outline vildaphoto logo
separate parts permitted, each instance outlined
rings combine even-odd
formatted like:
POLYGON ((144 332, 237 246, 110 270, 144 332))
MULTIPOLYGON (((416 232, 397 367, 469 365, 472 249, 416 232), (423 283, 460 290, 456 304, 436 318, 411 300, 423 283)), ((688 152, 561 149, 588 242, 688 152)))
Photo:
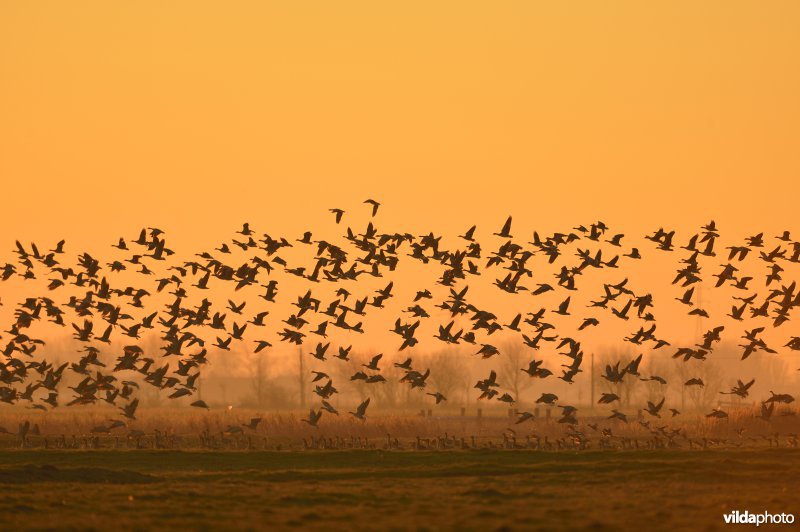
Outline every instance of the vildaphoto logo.
POLYGON ((751 513, 748 511, 734 511, 723 515, 726 524, 754 524, 758 526, 762 524, 790 524, 794 523, 795 519, 794 515, 790 513, 786 513, 772 514, 768 512, 758 513, 751 513))

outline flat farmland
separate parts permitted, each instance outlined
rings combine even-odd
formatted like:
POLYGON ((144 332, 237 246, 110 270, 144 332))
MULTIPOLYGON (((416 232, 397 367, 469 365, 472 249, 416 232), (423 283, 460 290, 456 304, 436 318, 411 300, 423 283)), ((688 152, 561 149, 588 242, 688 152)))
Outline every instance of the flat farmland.
POLYGON ((790 449, 711 451, 606 451, 560 452, 492 450, 425 452, 401 451, 255 451, 251 452, 10 450, 0 452, 0 523, 3 529, 88 529, 151 530, 168 528, 262 530, 266 529, 515 530, 551 530, 558 529, 627 530, 723 529, 723 514, 735 510, 799 513, 800 453, 790 449))

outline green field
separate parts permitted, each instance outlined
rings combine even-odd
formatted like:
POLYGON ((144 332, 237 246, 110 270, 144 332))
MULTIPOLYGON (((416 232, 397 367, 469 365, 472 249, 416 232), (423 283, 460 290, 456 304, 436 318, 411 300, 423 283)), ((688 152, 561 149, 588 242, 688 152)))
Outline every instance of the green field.
POLYGON ((0 451, 0 528, 155 529, 186 527, 193 529, 470 529, 474 530, 523 529, 663 530, 724 528, 722 515, 732 509, 800 513, 797 478, 800 473, 800 453, 789 450, 734 451, 664 451, 555 453, 522 451, 420 452, 355 451, 313 452, 27 451, 0 451))

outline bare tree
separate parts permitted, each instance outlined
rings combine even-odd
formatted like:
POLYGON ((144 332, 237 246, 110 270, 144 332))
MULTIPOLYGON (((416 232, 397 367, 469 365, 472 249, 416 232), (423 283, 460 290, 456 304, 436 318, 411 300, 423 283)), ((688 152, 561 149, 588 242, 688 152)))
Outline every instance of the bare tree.
POLYGON ((766 375, 769 380, 769 385, 776 388, 781 388, 786 385, 789 372, 788 364, 785 359, 772 356, 769 356, 765 361, 764 367, 766 375))
POLYGON ((465 385, 469 384, 470 373, 467 367, 463 353, 456 349, 451 348, 438 351, 426 357, 426 364, 431 372, 429 379, 433 390, 442 394, 451 401, 456 391, 461 391, 465 385))
POLYGON ((619 362, 620 369, 625 367, 630 360, 634 357, 617 348, 613 348, 608 350, 603 350, 597 358, 596 365, 596 371, 598 376, 596 381, 599 391, 605 393, 612 393, 616 395, 620 398, 620 405, 626 407, 630 406, 635 387, 639 384, 639 380, 636 376, 630 375, 625 375, 620 382, 611 382, 601 376, 605 374, 606 366, 614 366, 619 362))
POLYGON ((382 382, 367 384, 365 386, 368 396, 376 397, 376 401, 384 407, 392 408, 398 406, 404 397, 408 398, 408 390, 411 387, 405 383, 401 383, 400 380, 404 375, 402 371, 392 365, 382 368, 381 375, 387 380, 382 382))
POLYGON ((652 352, 647 354, 643 358, 643 364, 642 378, 649 379, 642 382, 643 386, 645 401, 657 402, 668 394, 668 391, 676 386, 673 377, 677 378, 674 369, 674 365, 652 352), (657 380, 649 380, 653 376, 659 377, 665 380, 667 384, 663 384, 657 380))
POLYGON ((354 390, 359 400, 362 401, 366 399, 368 395, 368 385, 362 380, 351 380, 352 376, 363 369, 362 365, 366 359, 366 354, 352 352, 349 356, 348 360, 344 361, 335 360, 334 371, 336 377, 333 383, 349 383, 349 387, 354 390))
POLYGON ((693 407, 697 410, 705 410, 717 405, 721 399, 720 392, 724 379, 724 375, 719 365, 712 361, 708 360, 690 360, 686 362, 676 362, 684 366, 679 372, 690 378, 698 378, 703 381, 703 385, 684 386, 685 380, 680 384, 685 388, 686 397, 691 401, 693 407))
POLYGON ((513 341, 508 341, 503 343, 500 349, 499 359, 498 374, 500 381, 511 393, 515 401, 520 402, 522 393, 533 385, 532 378, 521 370, 528 366, 530 358, 525 348, 519 342, 513 341))
POLYGON ((248 347, 244 347, 244 356, 249 375, 249 380, 256 404, 260 408, 266 407, 268 388, 268 371, 266 357, 261 354, 253 354, 248 347))

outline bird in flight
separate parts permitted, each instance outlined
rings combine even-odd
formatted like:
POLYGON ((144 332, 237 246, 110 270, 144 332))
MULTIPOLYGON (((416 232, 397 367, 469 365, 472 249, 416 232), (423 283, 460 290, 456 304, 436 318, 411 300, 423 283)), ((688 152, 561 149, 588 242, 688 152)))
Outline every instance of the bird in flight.
POLYGON ((363 202, 366 204, 368 204, 372 206, 372 211, 371 216, 373 217, 377 214, 378 208, 382 205, 378 202, 372 199, 368 199, 363 202))
POLYGON ((370 403, 370 398, 368 398, 361 403, 360 403, 355 412, 351 412, 349 413, 358 419, 365 421, 366 419, 365 414, 368 407, 370 403))
MULTIPOLYGON (((200 374, 214 356, 233 361, 243 354, 275 359, 297 348, 314 365, 305 370, 318 398, 305 422, 316 427, 323 412, 337 416, 339 376, 365 398, 364 390, 375 390, 376 407, 389 388, 399 385, 440 407, 450 393, 441 369, 421 354, 440 345, 452 350, 457 364, 477 353, 489 373, 468 392, 503 408, 531 403, 514 389, 517 382, 536 378, 538 405, 562 408, 559 423, 572 427, 581 420, 577 407, 558 402, 574 395, 555 386, 577 389, 587 373, 583 355, 597 348, 597 338, 635 349, 636 357, 610 355, 601 363, 603 388, 596 408, 609 409, 609 420, 628 422, 627 416, 611 406, 632 405, 656 419, 669 409, 673 417, 679 413, 665 394, 667 379, 639 374, 660 354, 686 371, 678 372, 688 395, 724 393, 745 400, 755 395, 762 419, 771 419, 774 404, 790 404, 795 398, 779 389, 766 397, 751 377, 723 389, 698 368, 717 358, 721 342, 733 342, 730 325, 742 326, 741 360, 767 360, 800 350, 800 338, 786 328, 800 299, 792 268, 800 261, 800 245, 787 230, 776 235, 763 232, 720 245, 726 233, 713 220, 684 236, 666 227, 639 236, 613 231, 602 221, 574 224, 554 233, 532 230, 533 240, 513 238, 511 215, 497 233, 503 242, 481 241, 474 223, 455 239, 433 229, 421 234, 380 228, 375 219, 381 203, 367 198, 372 215, 363 227, 344 227, 344 209, 329 209, 335 233, 309 226, 289 237, 255 231, 247 222, 225 239, 182 256, 161 229, 147 226, 105 247, 108 258, 78 249, 73 255, 66 240, 45 246, 16 239, 8 259, 0 259, 0 283, 20 283, 23 294, 13 305, 0 345, 0 401, 39 410, 108 402, 123 422, 136 419, 140 386, 152 386, 171 400, 209 410, 208 404, 198 398, 200 374), (39 332, 43 324, 64 329, 79 348, 69 363, 53 367, 54 349, 39 332), (698 339, 668 337, 670 307, 709 330, 698 339), (675 269, 656 290, 656 274, 638 279, 633 261, 653 258, 674 263, 675 269), (389 329, 397 343, 366 360, 353 344, 389 329), (396 272, 409 265, 431 275, 411 279, 396 272), (544 353, 544 360, 515 357, 519 348, 544 353), (719 305, 702 304, 710 291, 719 305)), ((254 419, 231 423, 231 431, 256 430, 254 419)), ((349 413, 364 422, 370 398, 349 413)))

